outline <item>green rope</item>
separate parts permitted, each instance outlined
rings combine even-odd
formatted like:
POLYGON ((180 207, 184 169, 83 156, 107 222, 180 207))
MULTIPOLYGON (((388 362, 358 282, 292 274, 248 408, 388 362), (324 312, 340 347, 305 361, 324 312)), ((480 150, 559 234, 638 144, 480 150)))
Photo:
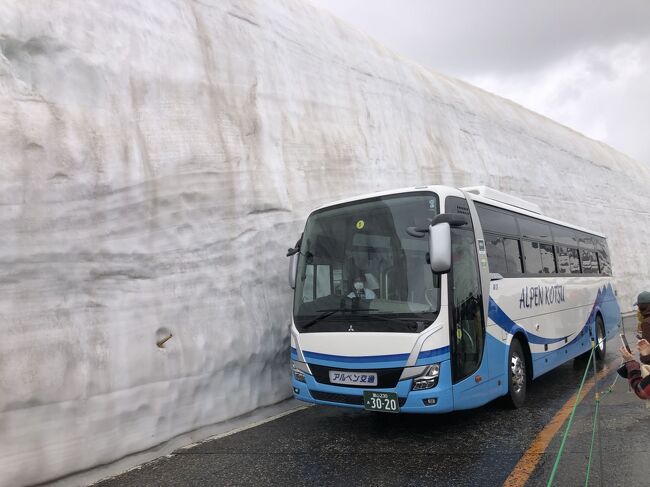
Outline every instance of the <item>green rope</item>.
POLYGON ((610 386, 604 391, 601 394, 601 400, 607 395, 611 393, 614 387, 617 382, 619 376, 616 373, 614 380, 610 386))
POLYGON ((582 380, 576 396, 576 400, 563 435, 562 441, 547 485, 547 487, 551 487, 559 465, 569 431, 571 427, 578 403, 580 402, 580 397, 589 369, 589 367, 594 356, 595 344, 592 339, 592 348, 587 365, 586 365, 582 380))
MULTIPOLYGON (((591 443, 588 460, 587 467, 585 483, 585 487, 587 487, 589 483, 590 474, 592 459, 593 450, 597 431, 598 421, 599 408, 601 400, 600 395, 596 392, 596 405, 594 415, 591 443)), ((602 471, 601 474, 602 477, 602 471)))
MULTIPOLYGON (((607 395, 611 393, 618 379, 618 374, 616 374, 614 380, 610 386, 602 393, 596 392, 595 396, 595 400, 596 406, 595 408, 591 443, 587 467, 585 486, 586 487, 588 486, 590 477, 590 472, 592 460, 592 454, 597 431, 598 424, 599 410, 600 404, 607 395)), ((601 475, 600 482, 602 485, 602 465, 601 466, 601 475)), ((602 450, 600 454, 602 461, 602 450)), ((600 443, 600 436, 599 441, 600 443)))

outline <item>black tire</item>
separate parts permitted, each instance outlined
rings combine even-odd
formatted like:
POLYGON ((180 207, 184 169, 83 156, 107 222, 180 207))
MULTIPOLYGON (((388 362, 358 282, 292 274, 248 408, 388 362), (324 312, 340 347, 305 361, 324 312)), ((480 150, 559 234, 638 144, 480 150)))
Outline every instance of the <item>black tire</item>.
POLYGON ((600 315, 597 315, 595 322, 595 359, 600 362, 604 361, 606 353, 606 348, 605 331, 603 319, 600 315))
POLYGON ((528 373, 526 365, 526 360, 521 343, 516 338, 512 340, 509 351, 508 368, 508 391, 505 397, 506 406, 513 409, 517 409, 524 405, 526 395, 526 390, 528 379, 528 373))

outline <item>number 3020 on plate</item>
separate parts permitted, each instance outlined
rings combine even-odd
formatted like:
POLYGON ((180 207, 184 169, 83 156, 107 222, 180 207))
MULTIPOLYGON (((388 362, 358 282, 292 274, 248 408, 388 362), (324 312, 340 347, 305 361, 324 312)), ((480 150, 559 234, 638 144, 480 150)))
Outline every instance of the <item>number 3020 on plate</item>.
POLYGON ((386 392, 364 391, 364 409, 372 411, 380 411, 385 412, 398 413, 400 410, 398 397, 396 393, 386 392))

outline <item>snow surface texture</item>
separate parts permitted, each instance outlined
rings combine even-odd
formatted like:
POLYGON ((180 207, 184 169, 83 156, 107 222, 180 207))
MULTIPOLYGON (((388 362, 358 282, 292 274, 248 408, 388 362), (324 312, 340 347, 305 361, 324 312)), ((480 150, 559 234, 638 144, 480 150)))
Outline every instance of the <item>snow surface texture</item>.
POLYGON ((327 201, 370 191, 422 184, 489 185, 538 203, 547 214, 608 234, 623 308, 630 309, 635 292, 649 283, 648 229, 650 225, 650 171, 632 159, 515 104, 408 62, 304 1, 138 0, 48 2, 0 0, 0 432, 0 484, 13 485, 45 481, 115 460, 152 447, 182 433, 239 415, 290 396, 288 354, 291 293, 286 282, 285 250, 296 241, 309 209, 327 201), (163 350, 155 344, 172 333, 163 350))

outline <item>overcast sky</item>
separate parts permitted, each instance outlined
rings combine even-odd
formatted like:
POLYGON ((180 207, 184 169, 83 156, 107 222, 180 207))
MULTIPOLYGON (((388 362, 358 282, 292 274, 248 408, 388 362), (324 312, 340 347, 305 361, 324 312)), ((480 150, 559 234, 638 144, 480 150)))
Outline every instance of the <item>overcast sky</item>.
POLYGON ((437 71, 466 81, 545 115, 592 138, 600 140, 646 164, 650 164, 650 0, 310 0, 315 4, 376 39, 390 49, 437 71))

